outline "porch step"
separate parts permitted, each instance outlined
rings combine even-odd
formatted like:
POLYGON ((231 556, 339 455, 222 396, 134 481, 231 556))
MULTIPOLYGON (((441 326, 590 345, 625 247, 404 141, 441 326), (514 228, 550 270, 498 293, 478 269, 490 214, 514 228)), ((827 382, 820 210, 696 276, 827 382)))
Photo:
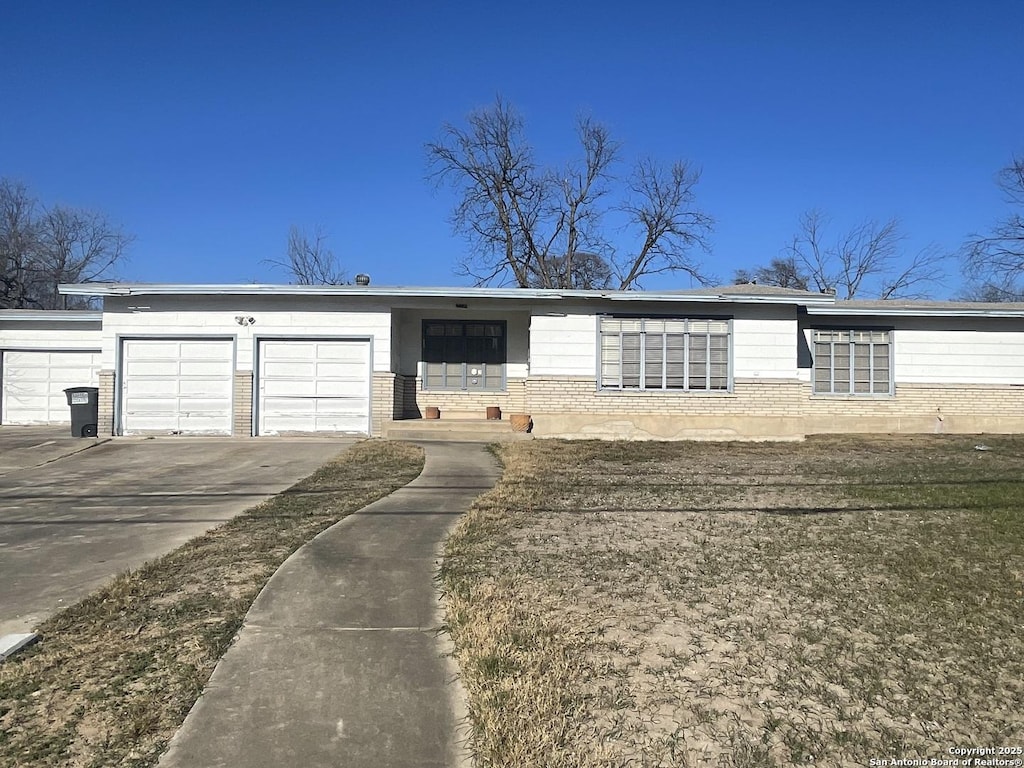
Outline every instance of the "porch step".
POLYGON ((436 420, 416 419, 394 420, 386 422, 384 426, 384 437, 393 440, 422 441, 479 442, 491 443, 533 439, 532 434, 513 431, 510 423, 506 420, 462 419, 441 419, 436 420))

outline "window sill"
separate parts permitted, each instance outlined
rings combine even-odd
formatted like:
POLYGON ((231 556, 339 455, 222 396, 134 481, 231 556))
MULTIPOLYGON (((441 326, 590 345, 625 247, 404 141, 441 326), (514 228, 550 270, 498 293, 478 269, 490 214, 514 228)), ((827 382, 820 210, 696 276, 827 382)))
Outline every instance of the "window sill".
POLYGON ((486 395, 497 394, 504 394, 509 391, 506 389, 477 389, 471 390, 459 388, 420 388, 419 391, 424 393, 463 394, 469 395, 474 394, 486 395))
POLYGON ((890 400, 895 399, 895 393, 865 393, 861 394, 843 393, 811 393, 810 400, 849 400, 853 401, 874 400, 890 400))
POLYGON ((735 395, 733 390, 661 390, 619 389, 597 389, 597 396, 608 396, 612 397, 626 395, 638 395, 648 397, 674 397, 678 396, 691 397, 730 397, 735 395))

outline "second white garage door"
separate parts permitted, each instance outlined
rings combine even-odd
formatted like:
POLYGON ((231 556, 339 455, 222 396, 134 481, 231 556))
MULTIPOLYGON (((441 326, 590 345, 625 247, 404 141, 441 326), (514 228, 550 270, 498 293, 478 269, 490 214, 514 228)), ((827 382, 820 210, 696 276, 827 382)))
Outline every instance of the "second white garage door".
POLYGON ((2 423, 14 425, 47 424, 70 423, 70 410, 63 389, 76 386, 97 386, 100 363, 100 351, 29 351, 7 350, 2 352, 2 390, 0 406, 2 413, 2 423))
POLYGON ((121 434, 199 434, 230 435, 232 425, 233 341, 226 339, 126 339, 122 347, 121 434))
POLYGON ((262 340, 259 345, 258 399, 258 434, 269 435, 293 432, 332 432, 370 434, 370 345, 369 341, 337 340, 262 340))

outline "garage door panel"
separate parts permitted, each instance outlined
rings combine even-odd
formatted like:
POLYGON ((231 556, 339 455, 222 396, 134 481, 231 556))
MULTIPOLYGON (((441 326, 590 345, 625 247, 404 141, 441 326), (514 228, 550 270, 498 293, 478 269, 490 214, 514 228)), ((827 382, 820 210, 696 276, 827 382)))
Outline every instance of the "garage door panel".
POLYGON ((230 398, 232 393, 231 383, 222 380, 200 379, 192 379, 180 378, 178 382, 178 395, 199 398, 206 397, 222 402, 224 398, 230 398))
POLYGON ((212 344, 206 340, 185 340, 180 343, 180 350, 179 355, 182 360, 191 360, 206 359, 218 361, 222 360, 224 352, 223 348, 221 344, 212 344))
POLYGON ((358 380, 365 381, 365 377, 362 371, 362 361, 354 362, 341 362, 319 363, 316 367, 316 376, 324 378, 358 380))
POLYGON ((124 373, 122 385, 121 422, 123 434, 154 433, 211 434, 230 434, 232 417, 234 343, 227 339, 182 340, 160 339, 135 339, 124 341, 122 366, 124 373))
POLYGON ((317 380, 316 385, 316 396, 322 398, 348 398, 362 402, 366 397, 366 382, 340 381, 317 380))
POLYGON ((172 378, 177 376, 179 366, 177 360, 134 359, 130 358, 125 362, 125 373, 130 376, 162 378, 172 378))
POLYGON ((75 386, 98 386, 101 353, 96 350, 3 350, 2 355, 2 390, 0 394, 0 421, 5 424, 18 425, 45 424, 65 424, 70 422, 70 411, 63 389, 75 386))
POLYGON ((362 362, 365 357, 366 351, 366 344, 352 343, 347 345, 335 345, 323 346, 319 349, 318 360, 322 362, 327 361, 335 361, 350 364, 356 364, 362 362))
POLYGON ((289 379, 267 379, 263 381, 262 396, 275 398, 302 397, 312 397, 316 395, 314 382, 310 380, 302 381, 297 381, 289 379))
POLYGON ((312 342, 291 341, 285 342, 268 342, 262 346, 262 355, 264 360, 268 362, 289 361, 301 361, 306 362, 315 358, 316 344, 312 342))
POLYGON ((319 340, 265 340, 260 343, 259 360, 259 434, 270 434, 293 432, 345 432, 368 434, 369 428, 370 343, 365 341, 319 340))
POLYGON ((172 340, 148 340, 128 340, 123 343, 129 360, 139 360, 156 359, 165 360, 176 360, 179 354, 180 346, 179 342, 172 340))

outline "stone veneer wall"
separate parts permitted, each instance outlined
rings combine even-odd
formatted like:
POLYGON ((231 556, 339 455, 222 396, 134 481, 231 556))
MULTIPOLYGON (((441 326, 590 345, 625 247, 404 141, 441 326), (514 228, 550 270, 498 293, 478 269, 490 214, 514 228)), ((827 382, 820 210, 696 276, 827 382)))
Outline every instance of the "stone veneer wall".
POLYGON ((233 408, 232 431, 233 436, 253 436, 253 371, 236 371, 233 378, 233 408))
POLYGON ((102 436, 110 436, 115 434, 116 426, 114 422, 115 384, 115 372, 102 369, 99 373, 98 384, 98 416, 97 435, 102 436))

